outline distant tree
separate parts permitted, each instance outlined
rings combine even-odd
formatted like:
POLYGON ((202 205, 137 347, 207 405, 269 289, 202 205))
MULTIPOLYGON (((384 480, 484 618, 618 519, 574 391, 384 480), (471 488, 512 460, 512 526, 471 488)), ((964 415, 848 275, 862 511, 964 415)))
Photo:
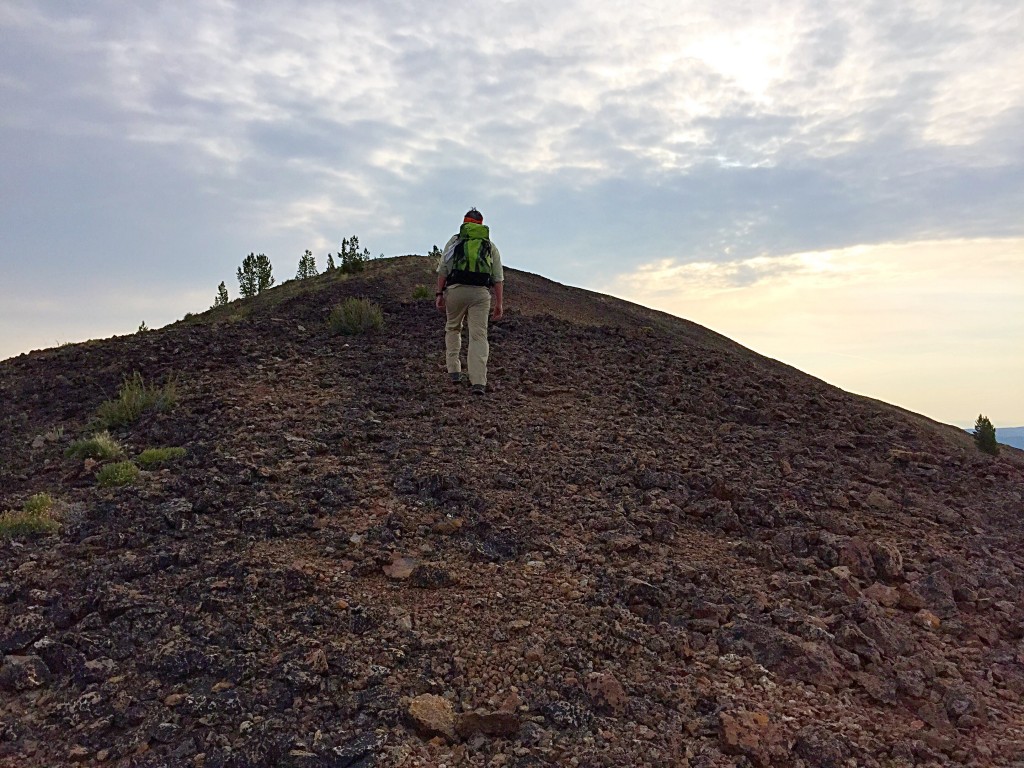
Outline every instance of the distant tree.
POLYGON ((434 244, 431 250, 427 255, 435 261, 436 265, 440 266, 441 259, 443 258, 443 254, 436 244, 434 244))
POLYGON ((340 268, 345 273, 353 273, 363 271, 365 264, 370 258, 370 254, 369 250, 364 248, 362 252, 359 251, 359 238, 354 235, 342 240, 342 247, 339 254, 341 262, 340 268))
POLYGON ((272 273, 272 266, 266 254, 258 254, 250 253, 243 261, 241 266, 237 271, 237 277, 239 281, 240 291, 243 297, 248 298, 256 295, 274 284, 274 279, 272 273))
POLYGON ((300 259, 296 279, 304 279, 315 276, 319 273, 315 263, 315 258, 310 250, 306 250, 300 259))
POLYGON ((338 254, 339 258, 339 267, 343 272, 347 273, 351 271, 350 265, 349 246, 349 242, 348 238, 343 238, 340 249, 338 254))
POLYGON ((139 326, 137 331, 138 333, 142 333, 150 330, 148 326, 146 325, 145 321, 142 321, 139 326))
POLYGON ((973 436, 976 444, 979 449, 984 452, 993 455, 998 455, 999 451, 999 447, 996 438, 996 431, 991 421, 980 413, 976 422, 973 436))
POLYGON ((333 256, 333 254, 329 253, 327 255, 327 263, 325 271, 333 271, 336 267, 333 256))
POLYGON ((266 289, 270 288, 275 282, 272 272, 272 266, 268 258, 263 254, 259 254, 257 258, 257 292, 261 292, 266 289))
POLYGON ((229 302, 229 297, 224 280, 219 285, 217 294, 214 303, 211 308, 215 308, 219 306, 226 306, 229 302))

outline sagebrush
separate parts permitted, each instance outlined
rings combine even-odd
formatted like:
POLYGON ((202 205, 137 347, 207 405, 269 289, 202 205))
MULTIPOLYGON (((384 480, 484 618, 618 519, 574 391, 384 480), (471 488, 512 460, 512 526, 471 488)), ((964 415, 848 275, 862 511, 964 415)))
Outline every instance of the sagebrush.
POLYGON ((136 461, 144 468, 148 469, 172 462, 186 456, 186 450, 181 447, 166 447, 164 448, 150 448, 145 450, 138 456, 136 461))
POLYGON ((20 511, 7 511, 0 514, 0 538, 14 538, 27 535, 51 533, 57 530, 59 526, 52 513, 54 502, 51 496, 45 493, 40 493, 34 495, 25 501, 20 511))
POLYGON ((108 460, 120 457, 123 452, 123 448, 113 436, 105 429, 89 438, 76 441, 66 450, 65 455, 70 458, 108 460))
POLYGON ((335 306, 330 315, 328 321, 330 330, 334 334, 340 334, 353 335, 367 333, 378 330, 383 326, 383 317, 380 307, 370 300, 363 298, 349 298, 335 306))
POLYGON ((125 378, 117 397, 101 404, 97 412, 96 422, 99 427, 106 429, 124 426, 135 422, 145 411, 167 412, 174 406, 177 400, 177 386, 175 378, 171 375, 163 386, 147 385, 140 373, 134 372, 131 377, 125 378))
POLYGON ((135 482, 139 475, 140 470, 133 462, 128 461, 104 465, 96 476, 99 487, 113 487, 129 485, 135 482))

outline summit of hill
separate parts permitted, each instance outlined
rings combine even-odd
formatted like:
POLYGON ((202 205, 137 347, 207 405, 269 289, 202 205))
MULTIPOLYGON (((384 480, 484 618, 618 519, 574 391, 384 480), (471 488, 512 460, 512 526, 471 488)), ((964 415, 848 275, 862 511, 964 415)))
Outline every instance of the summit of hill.
POLYGON ((153 331, 40 351, 0 362, 0 509, 8 522, 44 502, 54 529, 0 536, 0 767, 77 765, 234 767, 503 766, 1013 766, 1024 759, 1024 454, 1011 448, 986 456, 962 430, 837 388, 685 320, 506 267, 504 320, 492 324, 488 395, 481 399, 450 383, 444 367, 442 317, 414 291, 434 283, 431 259, 408 256, 369 262, 361 274, 330 273, 288 283, 153 331), (82 455, 105 409, 132 380, 168 395, 159 406, 106 426, 107 454, 82 455), (381 307, 383 327, 368 334, 332 335, 327 317, 346 298, 366 298, 381 307))

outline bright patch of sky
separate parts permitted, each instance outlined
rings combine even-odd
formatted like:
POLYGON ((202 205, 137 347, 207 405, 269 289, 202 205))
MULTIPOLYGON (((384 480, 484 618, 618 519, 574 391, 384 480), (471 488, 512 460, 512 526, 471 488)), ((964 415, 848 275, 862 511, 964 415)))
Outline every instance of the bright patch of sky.
POLYGON ((986 413, 995 423, 1012 425, 1021 405, 1019 382, 1024 381, 1024 357, 1019 351, 1024 334, 1024 238, 996 240, 953 240, 887 244, 724 262, 684 262, 668 259, 644 265, 615 284, 619 296, 696 321, 754 349, 850 390, 964 426, 973 425, 973 419, 958 413, 967 395, 985 403, 986 413))
MULTIPOLYGON (((873 394, 943 420, 971 423, 979 411, 1000 409, 1007 421, 1024 424, 1024 407, 1009 380, 994 394, 967 380, 957 393, 946 385, 965 360, 985 350, 996 368, 1022 340, 1014 305, 992 302, 968 243, 1002 243, 1018 258, 1024 224, 1024 7, 1016 0, 910 0, 906 3, 706 0, 621 3, 594 1, 421 4, 400 0, 139 3, 0 0, 0 177, 3 181, 0 211, 0 358, 54 343, 161 325, 209 305, 222 279, 235 296, 234 270, 249 251, 268 253, 279 279, 291 277, 307 247, 323 262, 343 236, 356 233, 373 254, 423 253, 446 240, 470 205, 481 207, 509 265, 618 295, 647 296, 635 281, 664 263, 682 280, 701 273, 747 283, 747 288, 713 296, 770 312, 762 322, 721 332, 845 388, 873 394), (896 324, 926 327, 937 322, 924 302, 900 303, 898 296, 940 293, 947 284, 914 255, 921 242, 962 275, 957 309, 968 327, 939 352, 904 345, 899 358, 907 367, 896 390, 881 346, 860 369, 826 367, 834 322, 783 302, 754 301, 742 291, 832 289, 837 273, 808 266, 815 258, 870 294, 860 299, 896 324), (817 338, 819 356, 752 335, 783 317, 807 322, 800 350, 817 338), (982 329, 965 318, 985 314, 993 321, 982 329), (885 252, 887 262, 850 256, 885 252)), ((693 291, 681 288, 690 301, 672 310, 692 319, 693 291)), ((877 341, 864 329, 861 347, 877 341)))

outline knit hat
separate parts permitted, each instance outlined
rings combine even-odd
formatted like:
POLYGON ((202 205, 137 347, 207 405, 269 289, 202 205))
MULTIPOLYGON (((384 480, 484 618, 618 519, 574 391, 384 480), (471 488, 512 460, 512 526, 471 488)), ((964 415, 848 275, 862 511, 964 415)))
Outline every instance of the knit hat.
POLYGON ((464 215, 464 223, 470 223, 483 224, 483 215, 474 206, 464 215))

